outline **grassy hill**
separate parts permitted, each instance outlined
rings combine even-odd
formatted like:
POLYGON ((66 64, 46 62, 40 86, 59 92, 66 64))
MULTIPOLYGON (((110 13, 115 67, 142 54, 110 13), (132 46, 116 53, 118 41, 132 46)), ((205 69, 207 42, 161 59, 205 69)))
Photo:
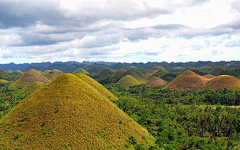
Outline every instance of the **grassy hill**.
POLYGON ((107 67, 103 68, 103 69, 99 71, 98 75, 101 77, 103 77, 110 76, 115 74, 115 72, 112 68, 108 67, 107 67))
POLYGON ((154 77, 161 77, 168 73, 168 72, 165 68, 161 67, 153 73, 151 74, 149 74, 149 76, 154 77))
POLYGON ((211 79, 207 82, 207 87, 211 89, 216 90, 219 88, 226 88, 240 90, 240 80, 233 76, 227 75, 220 75, 222 76, 218 76, 211 79))
POLYGON ((217 66, 218 67, 214 67, 210 72, 210 74, 217 75, 221 75, 225 73, 225 69, 223 67, 217 66))
POLYGON ((139 69, 135 66, 128 66, 127 69, 130 70, 137 70, 139 69))
POLYGON ((8 83, 8 81, 3 79, 0 79, 0 83, 8 83))
POLYGON ((76 68, 78 69, 74 70, 73 74, 80 73, 89 74, 89 72, 88 72, 84 69, 80 67, 81 68, 76 68))
POLYGON ((29 95, 31 94, 40 88, 44 86, 44 83, 39 81, 35 81, 33 82, 32 82, 26 85, 23 89, 24 94, 29 95))
POLYGON ((45 76, 48 75, 51 71, 52 70, 46 70, 41 73, 45 76))
POLYGON ((165 88, 167 88, 177 90, 186 90, 199 89, 206 85, 206 84, 208 80, 208 79, 205 78, 197 74, 190 70, 187 70, 185 71, 177 77, 174 80, 167 84, 165 88))
POLYGON ((32 69, 26 72, 17 80, 11 85, 10 86, 9 88, 11 89, 15 89, 22 88, 28 85, 29 83, 37 81, 45 83, 47 83, 50 81, 46 78, 40 73, 34 69, 32 69))
POLYGON ((149 76, 156 72, 161 68, 163 67, 160 66, 155 66, 149 70, 149 71, 144 75, 149 76))
POLYGON ((153 77, 151 80, 146 83, 146 85, 153 86, 157 86, 166 84, 167 82, 158 77, 153 77))
POLYGON ((63 72, 57 69, 53 69, 53 70, 49 72, 46 76, 47 79, 52 81, 53 80, 62 74, 63 72))
POLYGON ((4 77, 8 75, 8 73, 1 69, 0 70, 0 77, 4 77))
POLYGON ((126 149, 126 147, 134 148, 131 144, 140 143, 147 145, 152 144, 152 137, 147 130, 142 127, 118 108, 108 99, 87 83, 76 76, 71 74, 62 74, 50 84, 42 88, 27 98, 23 100, 0 121, 0 136, 0 148, 13 149, 126 149))
POLYGON ((20 74, 25 74, 20 70, 15 70, 17 71, 13 71, 20 74))
POLYGON ((202 76, 206 78, 208 79, 211 79, 215 77, 216 77, 216 76, 209 74, 202 76))
POLYGON ((109 91, 102 85, 90 77, 85 74, 81 73, 78 73, 74 75, 76 75, 76 76, 84 81, 93 87, 103 95, 109 99, 112 100, 116 100, 117 98, 109 91))
POLYGON ((122 68, 120 69, 115 73, 113 78, 116 80, 119 80, 122 76, 124 73, 128 71, 126 68, 122 68))
POLYGON ((119 83, 124 85, 128 88, 131 86, 140 85, 141 83, 136 79, 132 76, 131 75, 127 75, 123 77, 116 83, 119 83))
POLYGON ((129 70, 123 74, 121 78, 127 75, 131 75, 133 77, 141 83, 143 84, 147 83, 147 79, 144 77, 144 75, 137 71, 133 70, 129 70))

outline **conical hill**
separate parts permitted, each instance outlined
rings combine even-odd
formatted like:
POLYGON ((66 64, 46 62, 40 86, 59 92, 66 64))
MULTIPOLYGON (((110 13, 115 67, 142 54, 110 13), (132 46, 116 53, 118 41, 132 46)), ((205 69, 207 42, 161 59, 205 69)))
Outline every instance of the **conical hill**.
POLYGON ((211 79, 215 77, 217 77, 211 74, 207 74, 207 75, 202 76, 208 79, 211 79))
POLYGON ((108 67, 107 67, 103 68, 103 69, 99 71, 98 75, 101 77, 103 77, 110 76, 115 74, 115 72, 112 68, 108 67))
POLYGON ((32 69, 26 72, 17 80, 11 85, 10 86, 9 88, 12 89, 23 88, 30 83, 37 81, 45 83, 47 83, 50 81, 46 78, 40 73, 34 69, 32 69))
POLYGON ((146 76, 151 75, 156 72, 162 67, 160 66, 155 66, 152 68, 145 74, 146 76))
POLYGON ((74 70, 73 74, 80 73, 89 74, 89 72, 88 72, 84 69, 80 67, 81 68, 76 68, 78 69, 74 70))
POLYGON ((162 79, 158 77, 153 77, 151 80, 146 83, 146 85, 153 86, 157 86, 167 84, 165 83, 167 82, 162 79))
POLYGON ((5 71, 1 69, 0 70, 0 77, 4 77, 8 75, 9 74, 5 71))
POLYGON ((165 88, 173 89, 178 90, 188 90, 199 89, 204 86, 205 86, 208 80, 208 79, 205 78, 197 74, 190 70, 186 70, 172 81, 168 84, 167 84, 165 88))
POLYGON ((117 98, 109 91, 102 85, 87 75, 82 73, 79 73, 75 74, 76 76, 86 82, 93 87, 103 95, 109 99, 112 100, 116 100, 117 98))
POLYGON ((135 70, 129 70, 123 74, 121 78, 127 75, 130 75, 136 79, 141 83, 143 84, 147 83, 147 79, 144 77, 144 75, 139 72, 135 70))
POLYGON ((62 74, 63 72, 57 69, 53 69, 53 70, 49 72, 46 76, 46 78, 52 81, 53 80, 62 74))
POLYGON ((122 76, 124 73, 128 71, 128 69, 124 68, 119 69, 114 75, 113 78, 118 81, 122 76))
POLYGON ((213 78, 208 81, 207 86, 207 87, 211 89, 216 90, 219 88, 227 88, 231 89, 240 90, 240 80, 233 76, 227 75, 220 75, 222 76, 218 76, 213 78))
POLYGON ((136 79, 132 76, 131 75, 127 75, 123 77, 116 83, 119 83, 125 85, 128 89, 130 86, 134 86, 142 84, 136 79))
POLYGON ((125 145, 129 145, 132 147, 127 141, 131 136, 135 137, 138 143, 142 143, 146 145, 152 143, 151 138, 152 136, 142 127, 134 121, 118 108, 114 104, 86 82, 71 74, 62 74, 50 84, 42 88, 27 98, 23 100, 1 120, 0 127, 0 147, 8 149, 126 149, 125 145))

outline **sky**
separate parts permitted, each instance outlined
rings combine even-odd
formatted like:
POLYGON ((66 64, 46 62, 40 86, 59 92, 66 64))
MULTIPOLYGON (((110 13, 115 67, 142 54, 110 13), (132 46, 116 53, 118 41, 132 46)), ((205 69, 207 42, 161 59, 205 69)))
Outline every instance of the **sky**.
POLYGON ((240 0, 135 0, 30 0, 0 0, 0 64, 9 63, 19 63, 67 61, 97 61, 120 62, 160 62, 164 61, 169 62, 206 61, 223 61, 240 60, 240 0))

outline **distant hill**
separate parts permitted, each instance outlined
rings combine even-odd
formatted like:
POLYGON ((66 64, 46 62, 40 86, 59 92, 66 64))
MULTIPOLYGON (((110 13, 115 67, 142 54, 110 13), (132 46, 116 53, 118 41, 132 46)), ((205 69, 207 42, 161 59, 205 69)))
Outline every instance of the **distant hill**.
POLYGON ((16 73, 23 74, 25 74, 20 70, 15 70, 14 72, 16 73))
POLYGON ((223 67, 217 66, 218 67, 214 67, 211 71, 210 74, 217 75, 221 75, 225 73, 225 69, 223 67))
POLYGON ((216 77, 216 76, 209 74, 202 76, 208 79, 210 79, 216 77))
POLYGON ((124 68, 119 69, 114 75, 113 78, 118 81, 122 76, 124 73, 128 71, 128 69, 124 68))
POLYGON ((206 84, 208 80, 208 79, 205 78, 197 74, 190 70, 187 70, 185 71, 174 79, 174 80, 167 84, 165 88, 173 89, 178 90, 186 90, 199 89, 206 85, 206 84))
POLYGON ((3 77, 7 76, 9 74, 7 72, 1 69, 0 70, 0 78, 3 77))
POLYGON ((121 78, 127 75, 130 75, 136 79, 141 83, 143 84, 147 83, 147 79, 144 77, 144 75, 139 72, 135 70, 129 70, 123 74, 121 78))
POLYGON ((107 98, 111 100, 116 100, 117 98, 109 91, 102 85, 87 75, 82 73, 76 73, 78 74, 73 74, 76 76, 87 83, 93 87, 103 95, 107 98))
POLYGON ((161 67, 153 73, 151 74, 149 74, 149 76, 154 77, 161 77, 169 73, 165 68, 161 67))
POLYGON ((142 127, 129 117, 108 99, 87 83, 76 76, 71 74, 62 74, 50 84, 42 88, 27 98, 23 100, 0 121, 0 136, 0 147, 8 149, 91 149, 126 149, 126 146, 133 150, 132 139, 137 143, 140 143, 146 146, 153 144, 153 138, 146 129, 142 127))
POLYGON ((115 72, 112 68, 108 67, 106 67, 101 70, 99 70, 101 71, 97 74, 101 77, 111 76, 115 74, 115 72))
POLYGON ((88 72, 84 69, 80 67, 81 68, 76 68, 78 69, 74 70, 73 74, 78 73, 90 74, 88 73, 90 72, 88 72))
POLYGON ((227 75, 220 75, 222 76, 218 76, 213 78, 208 81, 207 86, 207 87, 211 89, 216 90, 219 88, 224 88, 233 89, 240 90, 240 80, 233 76, 227 75))
POLYGON ((51 81, 53 80, 62 74, 63 74, 63 72, 57 69, 53 69, 52 71, 48 72, 48 74, 46 76, 47 79, 51 81))
POLYGON ((10 86, 9 88, 12 89, 24 88, 26 86, 30 83, 33 82, 37 81, 45 83, 47 83, 50 81, 46 78, 40 73, 34 69, 32 69, 26 72, 17 80, 11 85, 10 86))
POLYGON ((51 71, 52 70, 46 70, 41 73, 45 76, 48 75, 51 71))
POLYGON ((166 84, 167 82, 158 77, 153 77, 151 80, 146 83, 146 85, 153 86, 157 86, 166 84))
POLYGON ((125 75, 127 76, 123 76, 117 83, 118 83, 125 85, 128 89, 130 86, 134 86, 142 84, 136 79, 132 76, 130 75, 125 75))
POLYGON ((130 70, 137 70, 139 69, 135 66, 131 65, 132 66, 128 66, 127 69, 130 70))
POLYGON ((146 76, 151 75, 156 72, 161 68, 163 67, 160 66, 155 66, 152 68, 145 74, 146 76))

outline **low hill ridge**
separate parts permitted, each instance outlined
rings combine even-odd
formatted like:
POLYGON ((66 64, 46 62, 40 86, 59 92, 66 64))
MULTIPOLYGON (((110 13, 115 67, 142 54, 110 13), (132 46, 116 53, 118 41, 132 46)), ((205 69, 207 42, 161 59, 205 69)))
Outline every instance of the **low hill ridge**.
POLYGON ((131 136, 135 137, 138 143, 142 143, 146 145, 152 144, 151 135, 142 127, 134 121, 112 103, 110 100, 103 96, 94 88, 76 76, 71 74, 62 74, 50 84, 42 88, 27 98, 23 100, 0 121, 1 126, 0 131, 1 138, 0 141, 0 147, 10 149, 74 149, 126 149, 125 145, 129 145, 131 149, 132 147, 127 141, 131 136))

